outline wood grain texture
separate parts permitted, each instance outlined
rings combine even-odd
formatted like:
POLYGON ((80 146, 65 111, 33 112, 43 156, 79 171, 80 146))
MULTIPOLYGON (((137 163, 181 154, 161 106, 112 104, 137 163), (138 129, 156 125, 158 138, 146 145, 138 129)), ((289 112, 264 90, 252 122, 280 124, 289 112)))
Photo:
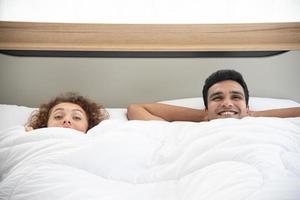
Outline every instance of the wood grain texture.
POLYGON ((300 22, 286 23, 268 23, 246 24, 82 24, 58 23, 10 22, 0 21, 0 50, 34 50, 69 51, 266 51, 289 50, 300 50, 300 22))

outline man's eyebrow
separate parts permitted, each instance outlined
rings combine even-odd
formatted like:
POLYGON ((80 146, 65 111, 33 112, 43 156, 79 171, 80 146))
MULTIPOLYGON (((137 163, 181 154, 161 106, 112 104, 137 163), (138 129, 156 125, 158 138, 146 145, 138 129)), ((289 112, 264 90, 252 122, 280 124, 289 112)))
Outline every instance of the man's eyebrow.
POLYGON ((244 96, 244 93, 239 91, 230 91, 231 94, 237 94, 243 96, 244 96))

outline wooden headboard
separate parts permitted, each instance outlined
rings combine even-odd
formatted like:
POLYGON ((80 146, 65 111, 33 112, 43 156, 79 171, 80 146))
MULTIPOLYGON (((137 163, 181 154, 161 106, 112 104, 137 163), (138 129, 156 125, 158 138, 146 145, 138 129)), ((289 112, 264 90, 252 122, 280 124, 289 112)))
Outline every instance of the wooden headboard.
POLYGON ((300 62, 300 22, 294 23, 221 24, 90 24, 11 22, 0 21, 0 103, 22 105, 35 107, 62 92, 69 91, 75 91, 98 101, 107 107, 126 107, 129 103, 150 102, 180 98, 201 96, 202 85, 208 75, 219 69, 228 68, 234 69, 244 74, 251 92, 251 96, 282 98, 288 98, 300 102, 299 86, 300 62), (276 52, 278 51, 290 51, 285 53, 267 57, 255 56, 240 58, 233 56, 222 56, 218 55, 247 54, 256 55, 262 52, 276 52), (164 58, 160 55, 170 53, 175 56, 164 58), (183 55, 191 54, 192 59, 188 59, 183 55), (153 57, 143 57, 150 52, 153 57), (97 54, 90 60, 87 55, 93 55, 97 54), (207 58, 211 54, 215 55, 207 58))
POLYGON ((66 51, 184 51, 271 51, 300 50, 300 22, 282 23, 228 24, 125 24, 95 24, 49 23, 17 22, 12 22, 0 21, 0 50, 13 50, 66 51))

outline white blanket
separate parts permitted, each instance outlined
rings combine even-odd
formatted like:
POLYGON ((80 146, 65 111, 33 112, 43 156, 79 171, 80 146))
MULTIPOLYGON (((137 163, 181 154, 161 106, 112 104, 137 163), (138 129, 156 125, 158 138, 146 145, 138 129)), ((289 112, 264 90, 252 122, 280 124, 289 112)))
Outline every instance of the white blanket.
POLYGON ((92 129, 85 135, 71 129, 59 128, 47 128, 35 130, 30 133, 24 132, 24 127, 18 126, 3 130, 0 134, 0 200, 7 200, 69 200, 95 199, 124 200, 142 199, 157 200, 221 200, 298 200, 300 195, 300 118, 289 119, 269 118, 254 118, 248 117, 241 120, 231 119, 223 119, 200 123, 187 122, 127 121, 107 120, 92 129))

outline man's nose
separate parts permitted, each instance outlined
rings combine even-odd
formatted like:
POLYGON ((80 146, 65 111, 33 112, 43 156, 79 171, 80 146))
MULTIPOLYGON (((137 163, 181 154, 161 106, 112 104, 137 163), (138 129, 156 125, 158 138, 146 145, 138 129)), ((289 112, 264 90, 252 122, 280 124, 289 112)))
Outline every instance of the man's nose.
POLYGON ((225 98, 222 103, 222 106, 225 107, 232 107, 233 105, 232 100, 228 98, 225 98))

